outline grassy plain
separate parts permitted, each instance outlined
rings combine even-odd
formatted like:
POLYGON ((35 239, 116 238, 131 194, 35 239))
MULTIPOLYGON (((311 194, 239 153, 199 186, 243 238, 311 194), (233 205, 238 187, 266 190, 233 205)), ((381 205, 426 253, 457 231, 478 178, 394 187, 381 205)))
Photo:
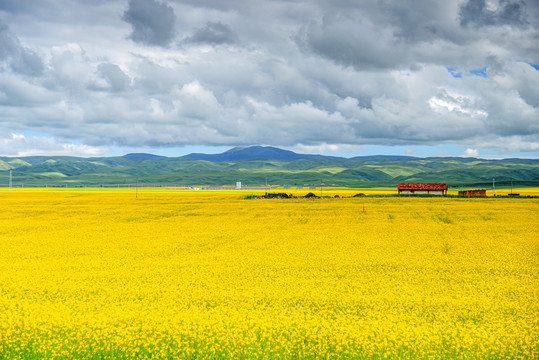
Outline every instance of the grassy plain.
MULTIPOLYGON (((417 359, 530 359, 539 357, 539 252, 539 199, 371 197, 331 199, 247 200, 242 197, 250 192, 158 191, 140 191, 137 200, 133 191, 25 191, 0 192, 0 359, 80 358, 85 359, 141 358, 366 359, 398 358, 417 359)), ((340 196, 368 190, 334 191, 340 196)))

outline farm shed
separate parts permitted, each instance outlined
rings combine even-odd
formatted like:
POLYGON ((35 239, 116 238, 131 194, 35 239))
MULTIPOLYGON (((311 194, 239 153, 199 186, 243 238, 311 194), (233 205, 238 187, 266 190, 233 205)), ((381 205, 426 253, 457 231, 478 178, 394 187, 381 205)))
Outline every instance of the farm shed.
POLYGON ((486 196, 486 189, 475 189, 473 190, 466 190, 458 191, 458 195, 461 196, 486 196))
POLYGON ((446 183, 398 183, 398 194, 422 194, 439 195, 443 195, 447 194, 447 189, 448 187, 446 183))

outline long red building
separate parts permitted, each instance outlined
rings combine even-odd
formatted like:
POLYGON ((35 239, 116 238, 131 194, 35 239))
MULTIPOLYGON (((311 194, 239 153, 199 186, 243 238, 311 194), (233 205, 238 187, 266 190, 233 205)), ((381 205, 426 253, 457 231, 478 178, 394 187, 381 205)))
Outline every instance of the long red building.
POLYGON ((473 190, 468 190, 458 191, 458 195, 461 196, 486 196, 486 189, 475 189, 473 190))
POLYGON ((398 183, 398 194, 425 194, 442 195, 446 195, 448 187, 446 183, 398 183))

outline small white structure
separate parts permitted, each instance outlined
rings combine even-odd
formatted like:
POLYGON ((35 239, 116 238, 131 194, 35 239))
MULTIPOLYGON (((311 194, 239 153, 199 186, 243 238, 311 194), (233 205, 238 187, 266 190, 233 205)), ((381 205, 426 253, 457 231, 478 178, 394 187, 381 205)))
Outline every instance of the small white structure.
POLYGON ((239 190, 241 189, 242 185, 240 181, 237 181, 236 184, 236 189, 239 190))

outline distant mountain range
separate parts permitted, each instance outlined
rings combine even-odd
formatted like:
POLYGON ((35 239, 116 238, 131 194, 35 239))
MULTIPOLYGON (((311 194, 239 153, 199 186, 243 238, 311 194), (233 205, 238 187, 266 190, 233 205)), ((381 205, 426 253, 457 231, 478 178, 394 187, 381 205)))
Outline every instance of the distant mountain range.
POLYGON ((138 177, 139 183, 167 186, 200 185, 216 186, 234 184, 236 180, 254 186, 267 184, 280 185, 335 184, 345 186, 395 186, 399 182, 445 182, 452 186, 469 186, 480 187, 491 186, 494 177, 498 186, 509 185, 511 179, 517 186, 539 186, 539 160, 521 159, 488 160, 475 158, 443 157, 422 158, 403 156, 368 156, 347 158, 297 153, 273 147, 252 146, 234 148, 220 154, 203 154, 195 153, 180 157, 168 157, 142 153, 135 153, 117 157, 97 157, 89 158, 58 156, 0 157, 0 186, 7 186, 9 181, 9 170, 13 170, 13 186, 66 186, 133 184, 138 177))
POLYGON ((322 155, 298 154, 294 152, 269 146, 252 146, 248 147, 236 147, 219 154, 210 154, 192 153, 183 157, 195 160, 201 160, 217 162, 228 161, 253 160, 259 160, 263 159, 272 160, 286 160, 290 161, 303 159, 320 158, 330 158, 322 155))

